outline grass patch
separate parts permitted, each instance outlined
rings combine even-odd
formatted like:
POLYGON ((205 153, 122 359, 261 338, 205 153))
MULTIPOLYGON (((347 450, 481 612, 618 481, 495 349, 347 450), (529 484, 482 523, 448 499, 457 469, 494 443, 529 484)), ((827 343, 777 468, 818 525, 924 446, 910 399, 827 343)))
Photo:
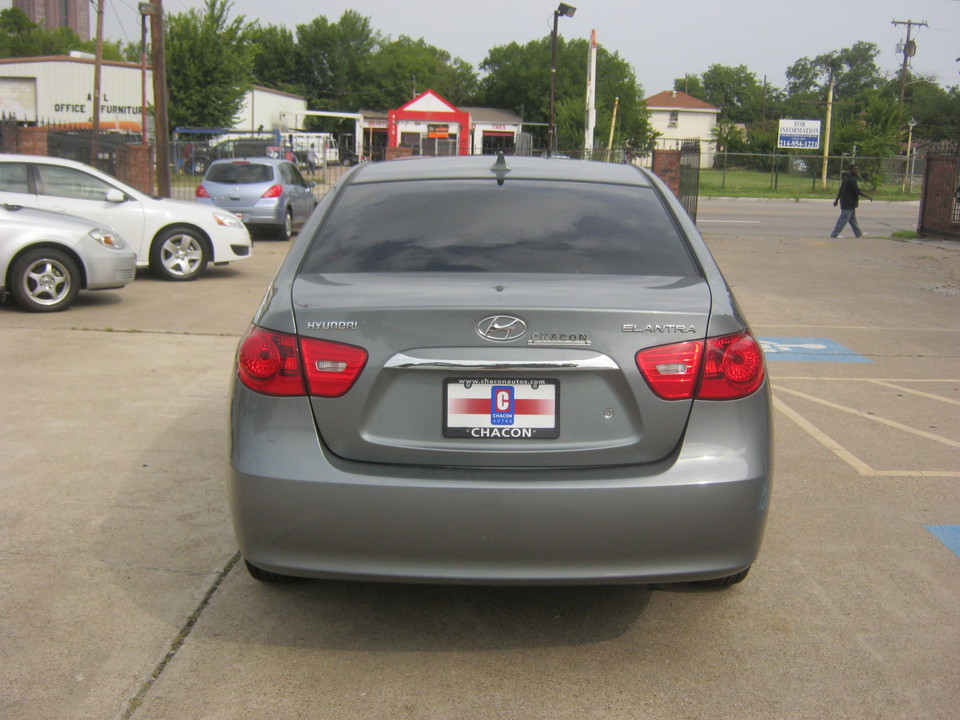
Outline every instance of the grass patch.
MULTIPOLYGON (((820 176, 780 173, 774 178, 770 172, 743 170, 733 170, 701 169, 700 174, 699 195, 709 197, 784 198, 822 199, 833 201, 836 196, 840 180, 835 178, 828 181, 826 190, 821 189, 820 176)), ((903 191, 899 185, 891 184, 884 184, 871 191, 864 182, 860 186, 876 200, 899 201, 918 200, 920 196, 919 186, 913 193, 903 191)))

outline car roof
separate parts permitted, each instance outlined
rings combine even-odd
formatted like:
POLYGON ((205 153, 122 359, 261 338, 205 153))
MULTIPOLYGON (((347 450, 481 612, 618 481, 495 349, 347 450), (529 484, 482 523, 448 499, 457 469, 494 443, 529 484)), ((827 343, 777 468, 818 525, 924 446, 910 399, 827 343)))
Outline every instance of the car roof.
POLYGON ((495 172, 495 164, 499 162, 497 156, 484 155, 429 158, 409 158, 380 163, 366 163, 360 166, 350 178, 352 184, 414 180, 459 179, 484 179, 502 176, 507 184, 512 179, 566 181, 624 184, 648 187, 653 184, 643 170, 632 165, 565 159, 511 156, 505 156, 506 171, 495 172))

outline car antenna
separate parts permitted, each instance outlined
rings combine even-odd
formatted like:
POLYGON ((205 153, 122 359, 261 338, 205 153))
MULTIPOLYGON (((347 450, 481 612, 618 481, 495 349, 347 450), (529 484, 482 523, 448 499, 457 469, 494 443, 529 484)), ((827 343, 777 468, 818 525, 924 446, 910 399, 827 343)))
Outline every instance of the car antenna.
POLYGON ((498 185, 503 185, 507 174, 512 170, 507 164, 503 152, 499 151, 496 161, 490 169, 496 176, 498 185))

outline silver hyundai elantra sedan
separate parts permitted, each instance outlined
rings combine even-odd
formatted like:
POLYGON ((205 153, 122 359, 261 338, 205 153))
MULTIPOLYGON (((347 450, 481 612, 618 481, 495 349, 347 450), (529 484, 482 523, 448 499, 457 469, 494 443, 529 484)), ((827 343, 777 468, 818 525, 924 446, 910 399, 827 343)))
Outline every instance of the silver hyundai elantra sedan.
POLYGON ((635 166, 552 159, 479 156, 364 164, 347 173, 324 198, 280 268, 238 349, 232 394, 230 501, 237 540, 251 575, 265 582, 301 577, 444 583, 525 584, 699 582, 723 587, 742 581, 758 554, 768 510, 772 478, 770 396, 762 352, 700 235, 670 191, 651 173, 635 166))

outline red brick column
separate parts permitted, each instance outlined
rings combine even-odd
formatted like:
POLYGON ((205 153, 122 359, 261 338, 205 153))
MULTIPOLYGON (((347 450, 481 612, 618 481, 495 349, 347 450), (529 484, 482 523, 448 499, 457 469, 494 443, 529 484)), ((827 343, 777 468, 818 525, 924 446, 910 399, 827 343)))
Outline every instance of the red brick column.
POLYGON ((656 149, 652 151, 651 165, 651 169, 673 192, 678 198, 680 194, 680 184, 681 154, 680 150, 670 150, 656 149))
POLYGON ((48 154, 47 127, 17 127, 15 143, 16 147, 13 152, 22 154, 46 156, 48 154))
POLYGON ((118 178, 135 188, 150 195, 154 195, 154 179, 153 166, 151 160, 151 147, 147 145, 131 145, 126 147, 118 154, 117 171, 118 178))

